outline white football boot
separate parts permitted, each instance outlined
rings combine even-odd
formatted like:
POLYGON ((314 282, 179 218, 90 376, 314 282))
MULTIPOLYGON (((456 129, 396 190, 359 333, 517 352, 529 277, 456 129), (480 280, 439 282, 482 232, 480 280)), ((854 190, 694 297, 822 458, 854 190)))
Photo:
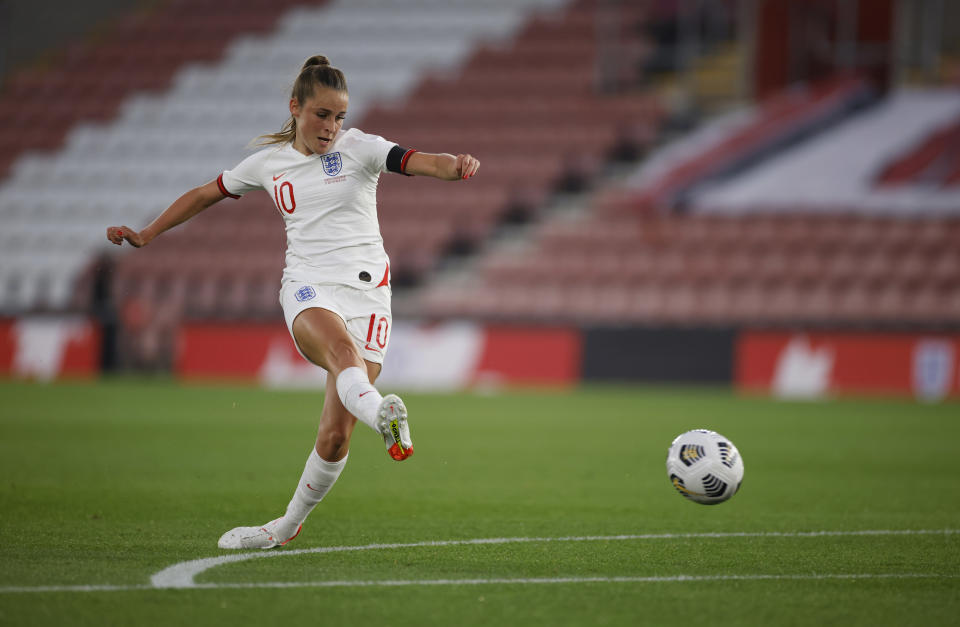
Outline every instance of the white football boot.
POLYGON ((279 518, 260 527, 237 527, 225 533, 218 541, 218 547, 222 549, 269 549, 285 545, 296 537, 302 529, 301 524, 293 535, 283 540, 276 534, 279 518))
POLYGON ((384 397, 378 409, 377 416, 379 420, 379 430, 382 435, 389 454, 394 460, 403 461, 414 453, 407 417, 407 411, 401 399, 396 394, 389 394, 384 397))

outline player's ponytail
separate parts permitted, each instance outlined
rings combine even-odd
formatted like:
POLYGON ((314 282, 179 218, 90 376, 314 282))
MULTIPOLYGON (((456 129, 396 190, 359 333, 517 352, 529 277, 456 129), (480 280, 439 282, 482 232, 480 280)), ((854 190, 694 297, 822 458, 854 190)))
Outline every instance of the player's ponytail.
MULTIPOLYGON (((293 85, 291 92, 291 98, 296 100, 301 105, 312 95, 317 87, 327 87, 340 91, 347 92, 347 85, 345 77, 342 71, 332 66, 327 58, 322 55, 313 55, 305 61, 293 85)), ((265 134, 257 138, 256 145, 282 144, 295 141, 296 135, 296 120, 291 116, 284 125, 279 133, 265 134)))

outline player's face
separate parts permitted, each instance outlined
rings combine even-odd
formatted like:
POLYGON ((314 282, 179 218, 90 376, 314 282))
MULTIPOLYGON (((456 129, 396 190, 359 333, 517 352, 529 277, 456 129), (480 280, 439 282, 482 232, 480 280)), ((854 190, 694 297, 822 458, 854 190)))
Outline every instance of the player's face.
POLYGON ((326 87, 317 87, 312 96, 302 103, 298 103, 296 99, 290 100, 290 111, 296 121, 297 129, 294 148, 306 155, 326 153, 332 145, 342 125, 347 112, 348 96, 346 92, 326 87))

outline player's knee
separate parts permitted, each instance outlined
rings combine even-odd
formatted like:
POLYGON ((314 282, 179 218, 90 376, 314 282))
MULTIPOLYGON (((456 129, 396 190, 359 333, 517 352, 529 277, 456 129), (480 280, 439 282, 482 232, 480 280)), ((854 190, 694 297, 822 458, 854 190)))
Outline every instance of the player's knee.
POLYGON ((326 428, 318 434, 317 445, 318 452, 322 457, 326 455, 328 460, 332 458, 329 456, 338 456, 339 453, 349 445, 350 434, 346 429, 336 428, 326 428))
POLYGON ((362 359, 357 349, 352 340, 338 340, 331 345, 329 349, 330 357, 330 363, 334 370, 338 372, 350 367, 355 366, 365 367, 362 359))

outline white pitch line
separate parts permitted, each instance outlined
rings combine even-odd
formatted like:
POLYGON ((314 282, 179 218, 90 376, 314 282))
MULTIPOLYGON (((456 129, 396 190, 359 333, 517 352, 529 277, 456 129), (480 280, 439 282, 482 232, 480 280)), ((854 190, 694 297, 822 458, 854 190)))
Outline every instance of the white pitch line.
POLYGON ((600 583, 675 583, 696 582, 780 580, 847 580, 870 579, 916 579, 921 578, 952 579, 960 576, 922 573, 828 574, 805 574, 695 575, 651 576, 571 577, 539 578, 484 578, 462 579, 406 580, 378 580, 287 582, 222 583, 198 584, 197 588, 207 589, 234 588, 238 589, 253 588, 345 587, 383 587, 428 586, 577 584, 600 583))
POLYGON ((182 562, 162 570, 151 577, 151 584, 158 588, 185 588, 196 587, 195 577, 207 570, 224 564, 255 559, 310 554, 375 550, 474 545, 490 545, 523 543, 648 540, 681 539, 708 539, 761 537, 776 538, 780 537, 794 538, 838 536, 859 536, 955 534, 960 531, 955 529, 937 530, 879 530, 788 532, 735 532, 660 534, 633 534, 602 536, 484 538, 460 540, 428 541, 411 543, 375 544, 352 546, 318 547, 308 549, 250 552, 182 562))
MULTIPOLYGON (((619 583, 678 583, 744 581, 864 580, 901 579, 957 579, 960 575, 928 573, 824 573, 820 574, 772 574, 716 575, 634 576, 526 578, 425 579, 421 580, 355 580, 296 582, 205 583, 193 585, 189 589, 215 590, 220 589, 272 589, 374 587, 435 586, 524 585, 619 583)), ((158 590, 181 590, 174 588, 161 589, 148 585, 95 585, 89 586, 76 585, 72 586, 1 587, 0 593, 63 592, 108 592, 158 590)))
POLYGON ((0 593, 57 592, 99 592, 165 589, 268 588, 303 587, 342 587, 432 585, 530 584, 591 583, 645 583, 668 582, 783 579, 939 578, 953 578, 957 576, 919 573, 887 574, 762 575, 724 575, 708 576, 684 575, 661 577, 593 577, 504 579, 500 578, 450 580, 349 581, 230 583, 197 584, 194 578, 205 571, 225 564, 255 559, 310 554, 375 550, 474 545, 493 545, 522 543, 694 539, 751 538, 805 538, 851 536, 948 535, 960 534, 960 529, 930 529, 926 530, 881 530, 782 532, 730 532, 635 534, 552 537, 479 538, 473 539, 325 547, 294 550, 259 551, 192 560, 173 565, 152 576, 150 585, 105 585, 15 586, 0 587, 0 593))

